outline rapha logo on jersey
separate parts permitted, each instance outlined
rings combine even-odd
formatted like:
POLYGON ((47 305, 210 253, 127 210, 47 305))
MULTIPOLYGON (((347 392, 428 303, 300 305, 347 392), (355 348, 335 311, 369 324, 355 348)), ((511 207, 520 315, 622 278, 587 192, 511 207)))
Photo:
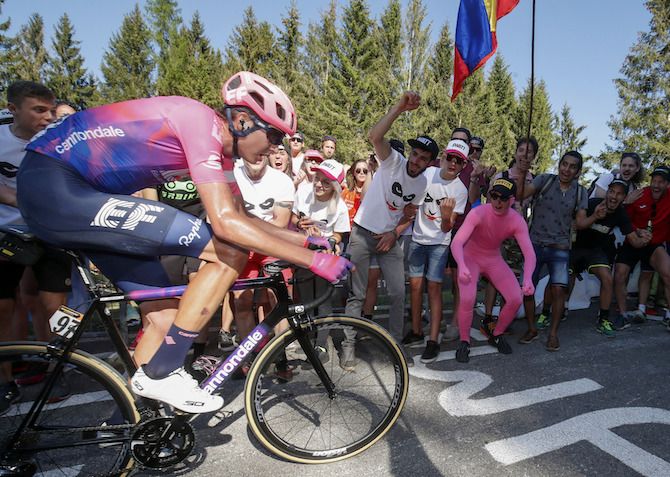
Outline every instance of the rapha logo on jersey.
POLYGON ((200 239, 201 237, 198 233, 202 225, 202 220, 198 218, 194 220, 188 219, 192 226, 190 232, 186 235, 180 236, 178 241, 180 245, 189 246, 193 241, 196 238, 200 239))
POLYGON ((100 208, 90 226, 129 230, 134 230, 140 222, 153 223, 157 220, 157 216, 150 213, 161 213, 165 208, 157 206, 143 203, 138 203, 111 198, 100 208))
POLYGON ((61 154, 73 148, 77 144, 82 141, 88 141, 92 139, 115 137, 125 137, 125 131, 115 126, 99 126, 94 129, 89 129, 82 131, 73 131, 65 140, 55 147, 55 151, 60 154, 61 154))
POLYGON ((203 166, 214 170, 222 170, 222 164, 221 159, 222 161, 220 154, 212 153, 207 159, 206 161, 202 163, 203 166))

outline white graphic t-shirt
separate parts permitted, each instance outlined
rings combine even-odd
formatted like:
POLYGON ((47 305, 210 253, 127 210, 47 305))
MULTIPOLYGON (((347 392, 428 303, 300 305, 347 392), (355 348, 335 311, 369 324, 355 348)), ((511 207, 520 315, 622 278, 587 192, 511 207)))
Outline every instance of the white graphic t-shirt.
MULTIPOLYGON (((0 184, 1 184, 16 191, 16 177, 20 163, 21 163, 26 153, 24 149, 28 141, 18 138, 11 132, 9 124, 0 126, 0 184)), ((22 216, 17 208, 6 204, 0 204, 0 224, 5 225, 11 223, 23 223, 22 216)))
POLYGON ((427 176, 428 186, 423 203, 419 209, 415 219, 412 240, 417 243, 424 245, 450 245, 452 232, 443 233, 441 229, 442 219, 440 209, 440 203, 443 199, 453 198, 457 201, 454 210, 457 214, 463 214, 468 200, 468 190, 459 177, 451 180, 442 179, 440 168, 430 167, 423 173, 427 176))
POLYGON ((328 209, 331 201, 324 202, 316 200, 313 192, 304 197, 298 197, 293 208, 293 213, 299 216, 302 213, 314 221, 324 237, 331 237, 334 232, 339 233, 346 233, 351 231, 347 206, 340 197, 337 202, 337 206, 333 212, 329 213, 328 209))
POLYGON ((258 181, 254 181, 249 178, 244 167, 236 167, 234 170, 234 176, 242 195, 246 211, 251 214, 265 221, 270 221, 274 218, 273 209, 276 202, 284 202, 293 203, 294 197, 294 188, 291 179, 285 174, 277 170, 267 166, 264 174, 258 181))
POLYGON ((401 219, 405 205, 411 203, 418 206, 422 204, 427 186, 427 179, 424 172, 416 177, 410 177, 406 171, 407 159, 396 151, 392 149, 389 157, 383 161, 374 176, 355 217, 353 222, 374 233, 379 234, 387 232, 393 229, 401 219))

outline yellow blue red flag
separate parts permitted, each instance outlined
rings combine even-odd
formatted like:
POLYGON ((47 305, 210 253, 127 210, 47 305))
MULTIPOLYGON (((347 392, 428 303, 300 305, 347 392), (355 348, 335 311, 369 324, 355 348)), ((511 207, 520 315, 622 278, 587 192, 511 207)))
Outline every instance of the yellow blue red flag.
POLYGON ((496 27, 497 21, 517 6, 519 0, 461 0, 458 13, 455 41, 454 76, 454 83, 452 93, 453 102, 462 89, 462 85, 466 78, 483 65, 495 52, 497 48, 496 27))

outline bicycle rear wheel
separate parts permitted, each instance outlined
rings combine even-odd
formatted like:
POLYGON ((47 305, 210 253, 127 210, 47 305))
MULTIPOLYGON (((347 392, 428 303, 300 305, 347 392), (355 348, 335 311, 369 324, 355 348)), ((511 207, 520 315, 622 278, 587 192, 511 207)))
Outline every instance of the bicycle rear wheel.
POLYGON ((119 475, 131 467, 130 438, 134 425, 139 419, 132 397, 122 377, 107 364, 83 352, 76 351, 67 358, 63 371, 59 373, 45 405, 35 420, 24 428, 17 440, 15 434, 28 415, 32 405, 45 385, 55 366, 45 344, 12 343, 0 346, 0 385, 19 390, 18 398, 0 416, 0 462, 32 462, 40 473, 47 475, 119 475))
POLYGON ((321 360, 336 389, 336 397, 330 398, 318 376, 298 345, 296 350, 297 338, 294 330, 290 330, 275 338, 263 348, 249 372, 245 390, 245 408, 251 430, 258 440, 274 454, 291 461, 303 463, 323 463, 336 461, 358 454, 373 445, 393 426, 402 411, 408 392, 408 377, 407 364, 398 346, 386 331, 371 321, 345 316, 317 317, 308 333, 312 346, 319 346, 321 360))

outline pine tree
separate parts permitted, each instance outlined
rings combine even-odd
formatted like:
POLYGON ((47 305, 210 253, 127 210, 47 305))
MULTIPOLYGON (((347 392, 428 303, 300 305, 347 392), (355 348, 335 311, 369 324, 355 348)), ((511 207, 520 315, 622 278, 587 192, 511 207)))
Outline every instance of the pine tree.
POLYGON ((171 39, 177 37, 182 23, 181 10, 178 6, 177 0, 148 0, 146 10, 153 39, 155 43, 155 47, 154 51, 155 57, 154 61, 157 66, 157 82, 164 73, 169 56, 169 50, 171 39))
POLYGON ((513 81, 501 53, 496 53, 487 82, 487 87, 493 96, 494 104, 493 125, 490 136, 484 138, 486 142, 483 159, 495 165, 500 170, 507 169, 515 151, 516 139, 512 124, 515 112, 517 108, 513 81))
POLYGON ((250 71, 271 79, 278 75, 277 60, 274 54, 276 47, 276 41, 270 24, 266 21, 260 22, 256 18, 252 5, 245 9, 242 24, 235 27, 226 52, 225 75, 228 76, 240 70, 250 71))
POLYGON ((375 34, 381 53, 377 60, 378 64, 374 67, 376 74, 375 81, 381 86, 380 108, 387 109, 402 93, 404 88, 403 81, 403 42, 401 5, 399 0, 389 0, 388 5, 381 15, 379 25, 375 26, 375 34))
POLYGON ((277 30, 278 36, 277 43, 280 53, 277 58, 278 66, 278 75, 277 82, 290 97, 294 87, 298 86, 300 77, 301 58, 304 41, 300 29, 301 24, 300 19, 300 14, 294 0, 292 0, 291 5, 286 17, 283 17, 281 21, 283 28, 277 30))
POLYGON ((586 126, 576 126, 570 112, 570 108, 567 103, 562 106, 560 115, 558 118, 558 142, 554 157, 557 161, 566 151, 581 151, 587 142, 587 139, 580 137, 586 128, 586 126))
POLYGON ((652 15, 648 31, 641 34, 627 56, 620 71, 623 76, 615 80, 619 98, 617 115, 611 118, 608 124, 611 128, 614 144, 607 148, 607 153, 601 157, 611 167, 620 157, 615 151, 629 150, 639 152, 642 158, 645 168, 650 168, 654 165, 662 162, 666 163, 670 154, 670 70, 670 3, 666 0, 646 0, 646 6, 652 15))
POLYGON ((442 146, 446 146, 451 134, 451 129, 456 122, 456 112, 450 99, 450 92, 451 78, 453 71, 453 43, 448 23, 445 23, 440 30, 440 34, 427 63, 425 87, 422 94, 422 107, 413 118, 414 130, 404 132, 403 137, 424 133, 429 135, 442 146))
POLYGON ((16 38, 17 43, 16 48, 16 61, 14 67, 14 73, 17 78, 41 83, 44 79, 44 72, 46 63, 48 58, 44 43, 44 20, 39 14, 35 13, 31 15, 27 24, 21 27, 20 31, 16 38))
POLYGON ((424 25, 426 17, 426 7, 422 0, 411 0, 406 16, 405 27, 405 47, 406 55, 405 78, 405 90, 419 90, 424 80, 424 68, 426 60, 429 43, 431 23, 424 25))
POLYGON ((67 14, 63 14, 56 27, 52 45, 55 54, 50 59, 46 72, 47 84, 58 99, 64 100, 81 108, 85 108, 94 104, 99 100, 95 78, 86 71, 79 47, 80 41, 74 39, 74 30, 67 14))
POLYGON ((189 27, 182 27, 178 33, 169 39, 167 60, 164 64, 163 74, 158 79, 156 86, 158 93, 162 95, 179 95, 193 98, 203 102, 213 107, 221 105, 222 60, 220 52, 212 48, 209 40, 204 33, 204 28, 198 12, 195 12, 189 27))
MULTIPOLYGON (((16 80, 16 77, 14 73, 15 53, 15 46, 16 40, 6 34, 11 26, 11 19, 9 19, 0 22, 0 91, 4 102, 6 89, 10 83, 16 80)), ((4 0, 0 0, 0 15, 2 12, 2 5, 4 4, 4 0)))
MULTIPOLYGON (((552 156, 558 141, 554 131, 557 119, 551 108, 544 81, 539 81, 535 86, 534 90, 533 111, 531 134, 538 140, 539 149, 533 170, 538 173, 544 172, 550 169, 555 170, 557 165, 552 156)), ((514 135, 518 138, 527 136, 530 102, 530 80, 527 87, 520 95, 513 125, 514 135)))
POLYGON ((108 51, 104 54, 101 69, 104 79, 104 83, 101 88, 103 96, 107 102, 113 102, 150 96, 154 90, 151 78, 155 64, 151 47, 151 33, 145 22, 137 4, 133 11, 125 16, 119 32, 114 34, 111 38, 108 51))

